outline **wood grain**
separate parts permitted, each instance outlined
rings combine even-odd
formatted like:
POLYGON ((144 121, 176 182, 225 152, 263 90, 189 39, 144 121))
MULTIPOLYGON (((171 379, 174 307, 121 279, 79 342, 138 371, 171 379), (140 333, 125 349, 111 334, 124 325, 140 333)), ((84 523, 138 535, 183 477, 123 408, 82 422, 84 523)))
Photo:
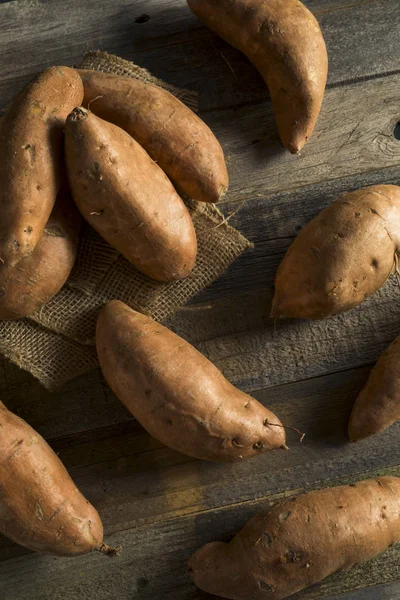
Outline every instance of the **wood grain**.
MULTIPOLYGON (((35 74, 50 64, 77 64, 86 50, 100 48, 133 59, 170 83, 198 91, 201 115, 218 135, 227 155, 232 187, 222 207, 226 215, 237 211, 231 220, 256 246, 233 265, 223 277, 170 320, 169 325, 213 360, 230 380, 279 414, 285 424, 296 426, 307 435, 302 445, 294 432, 288 432, 290 451, 270 453, 242 464, 220 465, 196 461, 164 447, 137 424, 107 387, 98 371, 76 380, 54 395, 45 391, 33 378, 5 361, 0 361, 0 395, 2 400, 48 439, 82 490, 98 509, 105 523, 108 542, 124 545, 124 555, 112 561, 96 555, 69 560, 34 555, 0 536, 0 597, 4 600, 64 600, 70 598, 105 600, 205 600, 210 597, 196 590, 186 575, 186 560, 198 546, 215 539, 227 540, 257 511, 286 494, 385 473, 400 475, 399 423, 380 435, 355 445, 347 442, 346 423, 353 403, 379 354, 400 331, 399 290, 394 279, 358 308, 334 319, 311 323, 299 321, 273 323, 268 317, 276 268, 299 229, 344 191, 378 183, 399 183, 400 143, 392 133, 400 119, 399 26, 398 0, 309 0, 305 3, 318 17, 327 40, 330 62, 328 90, 316 131, 300 157, 292 157, 281 149, 265 85, 245 57, 205 29, 189 11, 184 0, 69 0, 13 0, 0 3, 0 108, 35 74)), ((356 600, 397 600, 400 595, 399 547, 367 564, 337 575, 295 597, 299 599, 356 600)))
MULTIPOLYGON (((262 79, 244 57, 200 25, 183 0, 115 0, 111 2, 91 0, 48 1, 40 0, 15 0, 0 6, 2 60, 0 72, 0 90, 1 106, 5 106, 16 92, 37 72, 52 64, 74 64, 79 62, 85 51, 99 48, 136 61, 171 83, 199 91, 201 109, 263 102, 269 97, 262 79), (142 24, 134 21, 143 14, 149 14, 150 20, 142 24)), ((326 39, 330 58, 329 85, 397 70, 399 69, 400 48, 397 42, 398 0, 311 0, 305 2, 319 19, 326 39)))
MULTIPOLYGON (((198 591, 190 581, 186 572, 187 559, 199 546, 216 539, 228 541, 245 522, 260 510, 264 509, 277 500, 300 491, 292 488, 289 493, 270 495, 243 505, 236 505, 151 525, 138 527, 131 531, 107 536, 109 544, 121 544, 124 550, 122 555, 113 561, 99 555, 85 556, 78 559, 55 559, 34 554, 0 563, 0 590, 4 600, 25 600, 32 598, 32 591, 39 600, 63 600, 67 598, 94 599, 105 600, 114 596, 117 589, 119 600, 137 599, 146 600, 162 599, 175 600, 204 600, 213 598, 198 591)), ((368 563, 355 568, 347 573, 339 573, 293 597, 299 600, 312 600, 329 596, 336 598, 339 593, 379 583, 392 582, 400 576, 399 566, 400 550, 396 546, 368 563)), ((360 473, 355 477, 337 479, 329 482, 333 485, 351 482, 366 476, 360 473)), ((400 473, 389 469, 390 473, 400 473)), ((368 476, 375 475, 371 471, 368 476)))

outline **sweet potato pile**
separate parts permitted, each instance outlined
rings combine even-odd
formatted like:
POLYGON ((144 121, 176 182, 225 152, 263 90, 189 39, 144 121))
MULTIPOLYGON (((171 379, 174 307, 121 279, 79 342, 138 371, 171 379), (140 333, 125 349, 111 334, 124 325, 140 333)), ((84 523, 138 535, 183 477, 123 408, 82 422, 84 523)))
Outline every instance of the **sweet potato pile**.
MULTIPOLYGON (((197 241, 194 226, 181 194, 202 202, 218 202, 228 190, 228 174, 221 146, 209 127, 175 96, 153 84, 119 76, 55 66, 43 72, 13 100, 0 125, 0 320, 28 317, 54 297, 68 279, 78 252, 82 217, 143 274, 161 283, 188 278, 196 263, 197 241)), ((96 348, 103 375, 111 389, 143 427, 162 443, 193 458, 225 463, 256 457, 265 452, 286 447, 285 425, 268 408, 231 384, 209 360, 174 332, 116 299, 103 305, 97 321, 96 348)), ((189 572, 196 585, 206 592, 235 600, 280 600, 332 574, 369 559, 400 540, 400 478, 380 477, 354 484, 306 493, 287 499, 251 519, 229 544, 214 542, 199 549, 189 561, 189 572)), ((312 220, 295 239, 277 271, 271 316, 275 318, 328 318, 354 307, 379 289, 398 267, 400 248, 400 186, 377 185, 344 194, 312 220)), ((329 63, 324 38, 314 15, 298 0, 187 0, 189 7, 207 26, 249 57, 269 87, 281 141, 290 152, 299 153, 313 132, 322 105, 329 63)), ((63 465, 41 436, 0 402, 0 532, 30 549, 59 556, 75 556, 95 551, 113 555, 117 552, 104 544, 101 518, 76 487, 63 465)), ((353 442, 381 431, 400 418, 400 337, 379 360, 355 404, 349 423, 349 435, 353 442)))

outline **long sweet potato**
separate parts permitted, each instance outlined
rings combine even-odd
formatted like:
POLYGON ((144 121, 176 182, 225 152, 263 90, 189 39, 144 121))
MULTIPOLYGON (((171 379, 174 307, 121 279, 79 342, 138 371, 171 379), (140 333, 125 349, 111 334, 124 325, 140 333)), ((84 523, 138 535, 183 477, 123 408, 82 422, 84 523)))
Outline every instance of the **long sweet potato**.
POLYGON ((105 239, 108 243, 119 251, 139 270, 155 280, 170 281, 186 277, 194 267, 197 251, 196 233, 189 213, 170 181, 162 170, 130 135, 118 127, 101 119, 83 108, 77 108, 68 116, 65 134, 67 168, 71 192, 76 203, 83 216, 105 239))
POLYGON ((51 67, 43 72, 14 99, 1 121, 0 132, 0 262, 7 267, 12 267, 21 259, 33 252, 41 237, 54 205, 61 181, 63 142, 63 131, 66 117, 75 106, 80 104, 83 98, 83 87, 81 79, 75 70, 65 67, 51 67))
POLYGON ((323 98, 327 78, 328 60, 324 39, 317 21, 310 11, 298 0, 187 0, 189 7, 209 28, 247 56, 263 77, 270 91, 280 137, 285 147, 292 153, 298 153, 311 135, 319 114, 323 98))
POLYGON ((228 189, 228 175, 222 148, 210 128, 194 113, 178 99, 167 91, 157 86, 133 79, 95 71, 79 70, 84 86, 84 102, 94 114, 120 127, 130 134, 148 153, 164 171, 182 193, 194 199, 206 202, 218 202, 228 189))
POLYGON ((271 318, 306 318, 315 319, 333 316, 357 305, 380 288, 397 267, 400 248, 400 187, 391 185, 376 185, 343 195, 303 228, 287 252, 278 269, 275 281, 275 293, 272 305, 271 318))
POLYGON ((395 422, 400 419, 400 337, 398 337, 381 356, 372 371, 366 385, 357 398, 351 414, 348 429, 349 436, 352 441, 357 441, 380 432, 384 430, 395 422))
POLYGON ((281 600, 321 580, 337 571, 346 570, 359 563, 369 560, 400 540, 400 479, 395 477, 380 477, 350 485, 310 492, 281 502, 250 520, 229 544, 218 542, 208 544, 196 552, 189 562, 189 573, 198 587, 211 594, 234 600, 281 600))
POLYGON ((67 187, 63 187, 60 191, 51 215, 40 240, 31 254, 22 259, 13 267, 0 266, 0 319, 18 319, 28 316, 45 304, 60 290, 68 278, 73 267, 78 250, 79 240, 79 235, 82 219, 69 193, 67 187))
POLYGON ((36 551, 59 556, 76 556, 96 550, 110 554, 114 552, 103 543, 103 527, 98 513, 83 496, 76 487, 62 463, 43 438, 24 421, 11 412, 0 401, 0 430, 1 434, 0 457, 0 532, 19 544, 36 551))
POLYGON ((277 417, 253 398, 231 385, 214 365, 187 342, 166 328, 118 301, 112 301, 105 305, 99 315, 96 334, 97 351, 102 371, 111 389, 149 433, 166 445, 185 454, 201 459, 224 462, 239 461, 285 445, 285 434, 282 425, 277 417))

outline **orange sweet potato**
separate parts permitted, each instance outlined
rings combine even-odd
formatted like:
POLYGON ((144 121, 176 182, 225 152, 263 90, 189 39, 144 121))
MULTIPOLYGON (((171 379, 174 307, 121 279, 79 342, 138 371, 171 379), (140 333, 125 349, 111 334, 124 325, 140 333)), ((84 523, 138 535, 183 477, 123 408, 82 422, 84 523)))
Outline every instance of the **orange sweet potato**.
POLYGON ((60 191, 54 208, 40 240, 31 254, 23 258, 13 267, 8 268, 0 265, 0 319, 18 319, 28 316, 45 304, 60 290, 68 278, 73 267, 78 249, 81 224, 81 217, 66 187, 63 187, 60 191))
POLYGON ((272 305, 271 318, 306 318, 315 319, 333 316, 356 306, 379 289, 397 267, 400 248, 400 187, 391 185, 376 185, 343 195, 324 210, 303 229, 290 247, 278 269, 275 281, 275 293, 272 305))
POLYGON ((62 170, 63 132, 66 117, 75 106, 81 103, 83 96, 83 87, 81 79, 75 70, 65 67, 51 67, 43 72, 14 99, 3 118, 0 127, 0 210, 2 217, 0 221, 0 255, 1 263, 8 267, 14 266, 19 260, 33 252, 41 237, 54 205, 60 185, 62 170))
POLYGON ((0 427, 1 435, 0 458, 0 532, 19 544, 38 552, 60 556, 76 556, 96 550, 110 554, 114 552, 103 543, 103 527, 98 513, 78 490, 62 463, 42 437, 25 422, 10 411, 0 401, 0 427))
POLYGON ((298 153, 311 135, 318 117, 322 103, 328 73, 328 59, 324 39, 317 21, 310 11, 298 0, 191 0, 187 0, 189 7, 209 28, 247 56, 263 77, 270 91, 280 137, 285 147, 292 153, 298 153))
POLYGON ((196 552, 189 562, 189 573, 197 586, 208 593, 234 600, 281 600, 323 579, 337 571, 346 570, 359 563, 369 560, 400 540, 400 479, 395 477, 380 477, 350 485, 310 492, 281 502, 250 520, 229 544, 218 542, 208 544, 196 552))
POLYGON ((352 441, 357 441, 380 432, 384 430, 395 422, 400 419, 400 337, 398 337, 381 356, 372 371, 366 385, 357 398, 351 414, 348 429, 349 436, 352 441))
POLYGON ((139 270, 154 280, 169 281, 184 278, 189 274, 195 263, 197 251, 196 234, 189 212, 170 181, 162 170, 130 135, 118 127, 101 119, 83 108, 77 108, 68 116, 65 134, 67 168, 71 192, 82 215, 104 238, 108 243, 119 251, 139 270))
POLYGON ((163 88, 134 79, 95 71, 79 70, 84 86, 84 103, 98 116, 120 127, 130 134, 148 153, 164 171, 182 193, 194 199, 206 202, 218 202, 228 189, 228 175, 222 148, 210 128, 182 102, 163 88))
POLYGON ((96 334, 96 345, 101 368, 106 380, 116 395, 149 433, 166 445, 187 455, 202 459, 223 462, 239 461, 285 445, 285 434, 282 425, 277 417, 253 398, 231 385, 214 365, 187 342, 166 328, 118 301, 112 301, 105 305, 99 315, 96 334))

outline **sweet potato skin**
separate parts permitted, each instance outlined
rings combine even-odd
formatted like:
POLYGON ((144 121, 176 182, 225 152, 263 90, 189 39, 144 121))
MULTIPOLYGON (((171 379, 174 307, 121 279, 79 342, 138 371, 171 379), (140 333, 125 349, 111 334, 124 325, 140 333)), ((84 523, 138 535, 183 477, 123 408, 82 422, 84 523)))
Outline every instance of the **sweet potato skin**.
POLYGON ((292 153, 298 153, 312 134, 321 108, 328 73, 328 58, 324 39, 317 21, 310 11, 298 0, 271 0, 266 1, 254 0, 187 0, 189 7, 208 27, 230 44, 244 53, 258 70, 264 79, 270 91, 280 137, 285 147, 292 153))
POLYGON ((81 79, 76 71, 67 67, 51 67, 43 72, 14 99, 1 121, 0 130, 0 211, 2 215, 0 226, 0 257, 4 266, 11 267, 24 257, 31 254, 40 240, 54 205, 61 181, 63 142, 63 131, 66 117, 75 106, 80 104, 83 98, 83 87, 81 79))
POLYGON ((219 542, 208 544, 196 552, 189 561, 189 572, 196 585, 206 592, 234 600, 281 600, 323 579, 336 571, 346 570, 359 563, 369 560, 400 540, 400 479, 395 477, 380 477, 350 485, 310 492, 281 502, 250 520, 229 544, 219 542))
POLYGON ((128 134, 118 127, 101 119, 83 108, 76 108, 67 118, 65 134, 67 170, 71 192, 81 214, 100 234, 109 244, 120 252, 139 270, 151 278, 160 281, 170 281, 184 278, 189 274, 195 263, 197 251, 196 233, 188 210, 165 174, 140 145, 128 134))
POLYGON ((344 194, 304 227, 287 252, 278 269, 275 281, 275 293, 272 305, 271 318, 298 318, 315 319, 333 316, 356 306, 382 286, 397 265, 397 259, 400 247, 400 187, 391 185, 379 185, 344 194))
POLYGON ((400 418, 400 337, 398 337, 381 356, 372 370, 367 383, 357 398, 350 417, 348 429, 349 436, 352 441, 357 441, 378 433, 386 429, 400 418))
POLYGON ((67 280, 73 267, 78 250, 79 236, 82 220, 80 215, 72 199, 66 186, 60 190, 54 207, 40 240, 32 253, 19 261, 14 267, 8 268, 0 265, 0 319, 18 319, 28 316, 45 304, 59 291, 67 280))
POLYGON ((120 127, 132 136, 148 153, 183 194, 200 201, 209 202, 218 202, 228 189, 228 175, 222 148, 211 130, 199 117, 177 98, 162 88, 138 80, 95 71, 79 70, 84 86, 84 106, 90 105, 90 110, 99 117, 120 127))
POLYGON ((215 366, 186 341, 150 318, 132 310, 121 302, 113 301, 105 305, 99 315, 96 334, 96 345, 101 368, 106 380, 116 395, 133 415, 151 435, 166 445, 189 456, 212 461, 229 462, 246 459, 269 449, 281 447, 285 441, 285 432, 278 418, 254 399, 232 386, 215 366))
POLYGON ((98 513, 83 496, 76 487, 62 463, 43 438, 24 421, 12 413, 0 401, 0 423, 1 439, 0 462, 0 531, 15 542, 35 551, 58 556, 76 556, 100 549, 103 542, 103 527, 98 513))

